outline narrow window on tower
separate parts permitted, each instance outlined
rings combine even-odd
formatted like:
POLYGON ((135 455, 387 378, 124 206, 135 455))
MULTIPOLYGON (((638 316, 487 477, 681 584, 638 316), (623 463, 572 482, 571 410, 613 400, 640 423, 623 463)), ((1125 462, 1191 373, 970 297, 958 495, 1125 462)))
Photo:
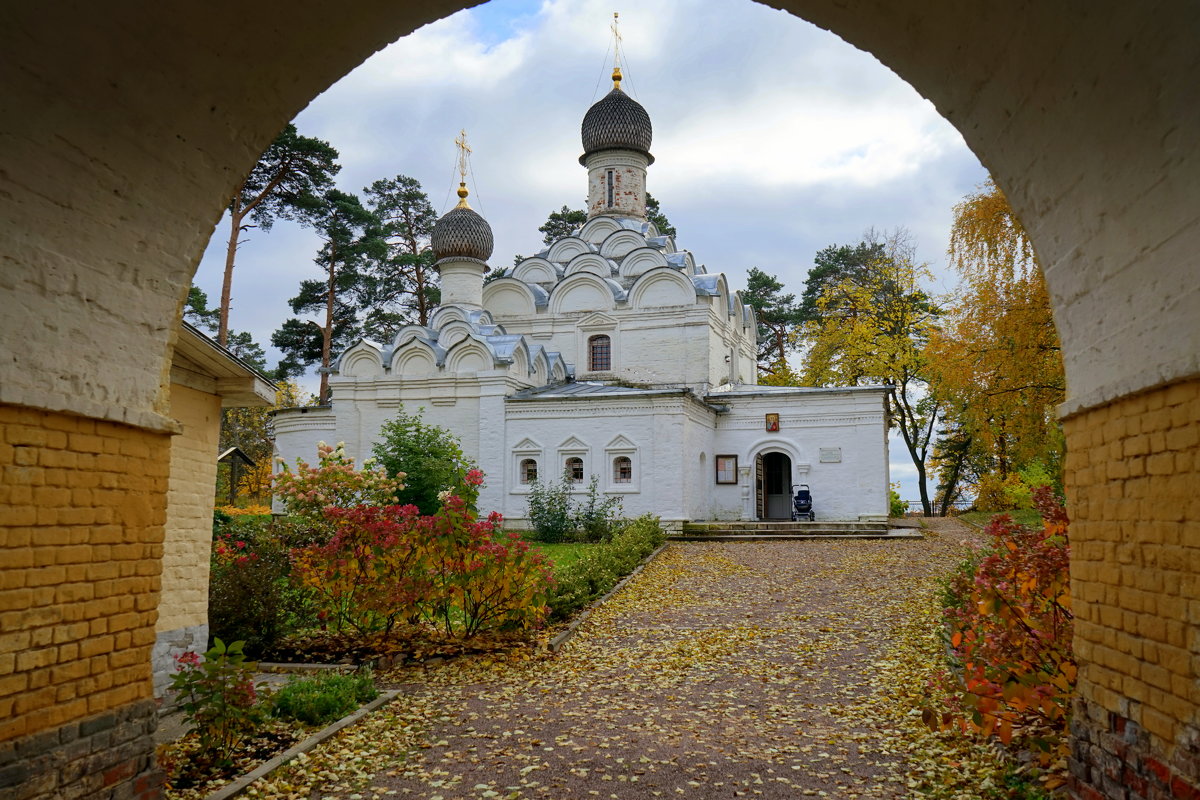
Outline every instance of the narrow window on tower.
POLYGON ((610 207, 614 206, 614 170, 610 169, 606 171, 606 180, 607 206, 610 207))

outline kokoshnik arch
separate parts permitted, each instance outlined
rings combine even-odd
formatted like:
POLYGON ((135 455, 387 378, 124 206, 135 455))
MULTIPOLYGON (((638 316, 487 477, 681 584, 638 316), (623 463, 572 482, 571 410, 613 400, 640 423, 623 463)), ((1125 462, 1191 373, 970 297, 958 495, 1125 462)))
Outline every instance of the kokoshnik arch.
MULTIPOLYGON (((6 4, 0 14, 0 469, 0 790, 23 796, 158 796, 148 729, 154 711, 150 681, 171 436, 179 429, 169 404, 169 367, 189 280, 227 199, 271 139, 308 101, 385 44, 467 3, 362 0, 351 15, 329 15, 325 3, 246 4, 221 1, 185 7, 137 1, 116 8, 96 3, 6 4)), ((1138 3, 988 2, 981 0, 795 0, 776 4, 872 53, 934 103, 996 178, 1025 224, 1044 265, 1063 345, 1068 384, 1065 418, 1080 675, 1072 765, 1078 797, 1192 797, 1200 788, 1200 316, 1200 8, 1187 0, 1138 3)))

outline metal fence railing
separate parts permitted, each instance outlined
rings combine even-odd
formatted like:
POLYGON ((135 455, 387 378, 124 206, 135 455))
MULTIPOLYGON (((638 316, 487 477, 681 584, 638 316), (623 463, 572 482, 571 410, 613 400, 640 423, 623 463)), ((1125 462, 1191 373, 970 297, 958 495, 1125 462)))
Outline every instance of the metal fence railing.
MULTIPOLYGON (((923 515, 923 509, 921 501, 919 499, 904 501, 906 505, 906 515, 911 516, 919 516, 923 515)), ((957 500, 950 504, 950 514, 960 513, 970 509, 973 504, 974 500, 957 500)), ((935 511, 940 507, 939 503, 933 501, 932 505, 935 511)))

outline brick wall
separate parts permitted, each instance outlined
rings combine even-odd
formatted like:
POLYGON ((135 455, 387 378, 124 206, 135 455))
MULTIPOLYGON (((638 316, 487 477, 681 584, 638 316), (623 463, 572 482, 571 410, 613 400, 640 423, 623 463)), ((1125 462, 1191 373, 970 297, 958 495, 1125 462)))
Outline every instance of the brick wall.
POLYGON ((182 434, 172 438, 170 454, 170 475, 167 499, 166 524, 162 558, 162 595, 160 600, 157 630, 162 632, 205 623, 207 619, 208 568, 212 526, 214 492, 217 470, 216 458, 219 438, 221 401, 219 396, 173 384, 171 388, 171 415, 182 424, 182 434))
MULTIPOLYGON (((119 712, 151 697, 150 659, 159 590, 169 436, 72 415, 0 405, 0 743, 15 743, 3 752, 25 752, 32 742, 72 736, 64 732, 88 720, 119 712)), ((0 767, 4 781, 14 780, 15 771, 0 767)), ((6 784, 4 791, 23 797, 21 789, 6 784)))
POLYGON ((153 734, 157 725, 157 706, 152 700, 141 701, 37 734, 0 743, 0 795, 11 800, 71 800, 88 797, 121 798, 125 800, 153 800, 161 795, 162 775, 155 765, 153 734))
POLYGON ((171 440, 170 471, 162 561, 162 590, 152 658, 152 669, 155 697, 163 697, 175 667, 175 656, 189 650, 202 653, 207 647, 208 631, 207 617, 209 569, 214 493, 217 469, 216 456, 219 442, 221 398, 217 395, 172 383, 171 390, 171 414, 182 426, 182 433, 171 440))
POLYGON ((1076 653, 1081 666, 1074 727, 1075 749, 1072 767, 1078 796, 1127 798, 1200 797, 1200 534, 1200 379, 1131 396, 1065 420, 1068 445, 1067 489, 1072 511, 1072 588, 1076 613, 1076 653))

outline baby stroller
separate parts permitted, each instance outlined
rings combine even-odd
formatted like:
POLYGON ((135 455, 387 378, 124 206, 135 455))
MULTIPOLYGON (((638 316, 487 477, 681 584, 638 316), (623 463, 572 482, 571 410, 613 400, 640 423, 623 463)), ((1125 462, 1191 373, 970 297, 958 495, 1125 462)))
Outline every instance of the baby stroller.
POLYGON ((815 514, 813 510, 813 505, 811 493, 807 484, 798 484, 791 487, 795 491, 793 502, 792 521, 798 521, 802 520, 815 521, 815 514))

